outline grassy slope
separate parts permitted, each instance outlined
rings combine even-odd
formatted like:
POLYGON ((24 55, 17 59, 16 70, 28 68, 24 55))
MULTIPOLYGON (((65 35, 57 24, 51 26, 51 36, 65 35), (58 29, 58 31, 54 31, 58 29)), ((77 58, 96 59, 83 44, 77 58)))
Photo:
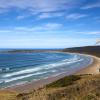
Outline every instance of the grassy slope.
MULTIPOLYGON (((77 75, 79 76, 68 76, 61 79, 53 83, 52 83, 41 89, 35 90, 28 93, 26 93, 16 94, 16 97, 11 94, 10 94, 11 96, 9 96, 10 98, 10 99, 5 99, 5 100, 100 100, 99 97, 100 99, 100 75, 79 75, 81 76, 77 75), (72 84, 67 84, 67 82, 70 83, 72 84), (12 95, 13 98, 11 99, 11 98, 12 95), (74 80, 72 79, 75 78, 74 80)), ((5 94, 5 98, 6 96, 8 94, 5 94)), ((0 100, 4 100, 3 99, 0 99, 0 100)), ((7 97, 8 98, 8 96, 7 97)))
MULTIPOLYGON (((4 91, 0 91, 0 100, 100 100, 100 74, 98 75, 89 75, 73 76, 68 76, 61 79, 57 81, 52 83, 41 89, 31 91, 28 93, 21 93, 21 94, 13 92, 4 91)), ((96 56, 100 57, 100 46, 94 46, 96 47, 90 46, 92 47, 85 47, 73 48, 65 49, 62 51, 67 52, 74 52, 83 53, 92 54, 96 56)))
POLYGON ((0 100, 17 100, 16 95, 18 94, 16 92, 8 91, 0 90, 0 100))

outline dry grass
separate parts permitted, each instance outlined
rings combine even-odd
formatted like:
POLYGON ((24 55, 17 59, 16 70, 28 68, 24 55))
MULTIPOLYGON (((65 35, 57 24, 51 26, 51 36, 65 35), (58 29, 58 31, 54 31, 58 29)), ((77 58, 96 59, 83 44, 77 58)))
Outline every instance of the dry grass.
POLYGON ((17 100, 16 95, 18 94, 15 92, 9 91, 5 90, 7 91, 4 90, 0 90, 0 100, 17 100))
MULTIPOLYGON (((58 86, 58 84, 57 87, 55 86, 52 87, 52 85, 53 83, 49 85, 49 87, 47 86, 43 88, 36 90, 34 90, 28 93, 22 93, 18 94, 14 92, 4 91, 0 91, 0 100, 100 100, 100 75, 81 75, 77 77, 81 77, 79 79, 74 81, 73 84, 68 84, 65 86, 58 86)), ((59 82, 58 81, 60 81, 66 78, 63 78, 57 81, 57 85, 59 82)), ((69 78, 68 80, 65 81, 68 82, 69 78)), ((55 82, 54 83, 55 85, 55 82)), ((63 85, 63 82, 62 83, 63 85)))

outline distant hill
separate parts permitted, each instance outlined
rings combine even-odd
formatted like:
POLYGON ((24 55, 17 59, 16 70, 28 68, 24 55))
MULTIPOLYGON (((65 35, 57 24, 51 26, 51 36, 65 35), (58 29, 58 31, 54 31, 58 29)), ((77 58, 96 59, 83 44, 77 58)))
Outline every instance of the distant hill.
POLYGON ((1 50, 0 52, 3 53, 28 53, 39 52, 43 52, 56 51, 61 51, 63 49, 13 49, 9 50, 1 50))
POLYGON ((87 46, 83 47, 80 47, 68 48, 61 50, 64 52, 70 52, 81 53, 90 54, 100 57, 100 46, 87 46))

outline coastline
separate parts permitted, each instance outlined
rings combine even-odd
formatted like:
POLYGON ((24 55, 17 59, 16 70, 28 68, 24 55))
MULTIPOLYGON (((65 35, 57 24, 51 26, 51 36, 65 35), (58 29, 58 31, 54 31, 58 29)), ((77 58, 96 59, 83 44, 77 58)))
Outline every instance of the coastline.
POLYGON ((69 53, 71 52, 67 52, 65 53, 76 54, 88 56, 92 58, 93 58, 93 62, 86 67, 81 69, 80 70, 75 72, 74 75, 88 74, 99 74, 100 72, 99 73, 100 65, 100 58, 91 54, 87 54, 79 53, 71 53, 73 52, 69 53))
POLYGON ((81 70, 76 72, 75 75, 86 74, 99 74, 100 72, 99 73, 100 65, 100 58, 92 55, 88 55, 91 56, 93 59, 93 63, 88 66, 85 68, 81 69, 81 70))
MULTIPOLYGON (((3 89, 0 90, 6 90, 15 91, 20 93, 25 92, 26 93, 35 89, 41 88, 46 86, 44 85, 46 85, 53 82, 66 76, 70 75, 74 74, 72 75, 88 74, 99 74, 100 72, 99 73, 100 63, 100 58, 98 57, 97 57, 90 55, 86 55, 87 56, 91 56, 89 57, 93 58, 93 60, 92 64, 88 65, 87 67, 83 68, 80 70, 73 73, 65 73, 65 72, 61 74, 60 74, 57 76, 51 76, 50 78, 39 80, 35 82, 31 82, 20 85, 18 85, 10 87, 3 89)), ((85 55, 86 54, 79 54, 81 55, 85 55)))

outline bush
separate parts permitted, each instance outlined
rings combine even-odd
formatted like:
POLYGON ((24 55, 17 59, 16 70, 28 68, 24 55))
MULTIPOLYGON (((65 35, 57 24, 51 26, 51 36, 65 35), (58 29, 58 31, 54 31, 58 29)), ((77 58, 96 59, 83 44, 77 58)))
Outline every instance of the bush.
POLYGON ((81 79, 80 78, 80 76, 74 75, 69 75, 71 76, 67 76, 52 83, 46 86, 46 87, 50 88, 51 87, 64 87, 70 85, 72 85, 74 81, 81 79))

